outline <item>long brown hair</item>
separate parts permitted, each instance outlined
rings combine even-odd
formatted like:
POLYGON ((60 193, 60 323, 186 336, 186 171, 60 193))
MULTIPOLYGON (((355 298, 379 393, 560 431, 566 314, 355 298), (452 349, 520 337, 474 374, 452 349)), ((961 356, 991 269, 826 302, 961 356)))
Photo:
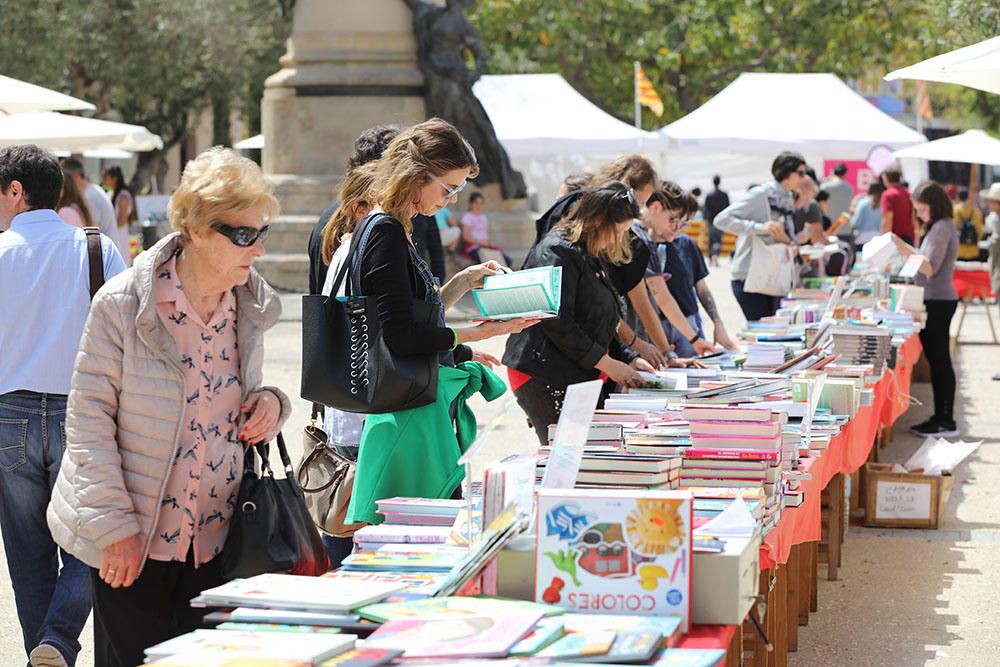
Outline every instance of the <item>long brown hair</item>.
POLYGON ((345 235, 352 233, 363 212, 371 208, 371 189, 375 180, 375 163, 368 163, 355 168, 348 173, 340 188, 339 195, 340 204, 323 229, 322 256, 324 263, 329 265, 334 254, 340 245, 345 235))
POLYGON ((633 189, 621 181, 615 181, 599 187, 584 190, 564 220, 555 227, 564 231, 568 240, 573 243, 582 243, 590 256, 603 258, 615 264, 625 264, 631 261, 631 245, 627 234, 621 234, 616 227, 621 223, 639 218, 640 211, 633 189), (610 244, 604 243, 609 235, 615 235, 615 241, 610 244))
POLYGON ((59 209, 69 206, 75 207, 83 218, 84 226, 89 227, 94 225, 87 205, 72 174, 68 170, 63 170, 63 183, 60 198, 56 208, 59 209))
POLYGON ((598 187, 614 181, 620 181, 636 190, 641 189, 649 185, 655 185, 658 180, 657 172, 651 163, 643 156, 635 154, 621 156, 606 164, 590 179, 590 187, 598 187))
POLYGON ((372 200, 387 214, 398 220, 408 233, 413 229, 409 215, 410 209, 419 196, 419 189, 428 183, 432 176, 439 177, 452 170, 470 168, 469 179, 475 178, 479 172, 477 158, 471 146, 454 126, 439 118, 433 118, 404 130, 392 141, 376 164, 376 181, 372 189, 372 200))

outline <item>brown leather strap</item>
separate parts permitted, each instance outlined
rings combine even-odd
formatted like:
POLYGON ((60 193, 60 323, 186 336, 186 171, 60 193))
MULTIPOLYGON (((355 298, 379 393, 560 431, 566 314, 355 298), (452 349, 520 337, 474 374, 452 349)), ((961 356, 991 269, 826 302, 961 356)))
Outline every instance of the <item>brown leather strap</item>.
POLYGON ((90 296, 92 300, 98 291, 104 283, 104 278, 103 261, 101 243, 101 234, 99 228, 95 227, 85 227, 84 230, 86 234, 89 265, 90 296))

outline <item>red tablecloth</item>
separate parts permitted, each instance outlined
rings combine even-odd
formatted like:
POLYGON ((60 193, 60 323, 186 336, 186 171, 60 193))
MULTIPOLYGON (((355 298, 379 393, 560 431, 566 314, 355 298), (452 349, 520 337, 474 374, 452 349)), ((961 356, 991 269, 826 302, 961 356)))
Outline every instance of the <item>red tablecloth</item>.
POLYGON ((802 468, 810 473, 811 479, 802 482, 803 502, 798 508, 785 508, 778 525, 765 536, 760 553, 760 567, 767 570, 775 564, 786 564, 792 547, 798 544, 819 540, 821 533, 821 493, 828 483, 838 473, 850 474, 861 467, 867 459, 879 427, 891 426, 909 405, 909 392, 913 366, 919 357, 921 349, 919 337, 914 335, 898 350, 896 370, 887 370, 874 386, 874 400, 872 405, 861 407, 855 416, 830 443, 827 450, 815 452, 816 456, 802 460, 802 468))
POLYGON ((994 296, 991 289, 991 282, 989 270, 962 270, 956 269, 953 274, 953 283, 960 298, 971 297, 988 298, 994 296))
MULTIPOLYGON (((691 626, 689 632, 681 638, 676 648, 691 649, 719 649, 727 651, 739 626, 732 625, 710 625, 696 624, 691 626)), ((723 657, 716 665, 725 665, 727 660, 723 657)))

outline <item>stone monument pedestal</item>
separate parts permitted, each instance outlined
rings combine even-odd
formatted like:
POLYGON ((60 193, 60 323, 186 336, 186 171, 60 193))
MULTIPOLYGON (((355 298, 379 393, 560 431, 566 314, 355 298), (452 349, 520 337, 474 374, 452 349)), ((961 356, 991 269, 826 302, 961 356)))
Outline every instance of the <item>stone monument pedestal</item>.
MULTIPOLYGON (((267 243, 268 253, 254 264, 267 281, 277 288, 305 292, 308 286, 307 239, 319 215, 335 201, 355 139, 364 129, 381 124, 413 125, 426 119, 422 76, 417 64, 417 48, 410 10, 402 0, 296 0, 287 53, 280 59, 281 70, 267 79, 262 104, 262 128, 265 139, 262 164, 266 176, 275 184, 282 214, 274 221, 267 243)), ((496 241, 509 249, 518 267, 535 234, 525 200, 503 200, 497 185, 479 187, 487 197, 487 212, 496 241)))

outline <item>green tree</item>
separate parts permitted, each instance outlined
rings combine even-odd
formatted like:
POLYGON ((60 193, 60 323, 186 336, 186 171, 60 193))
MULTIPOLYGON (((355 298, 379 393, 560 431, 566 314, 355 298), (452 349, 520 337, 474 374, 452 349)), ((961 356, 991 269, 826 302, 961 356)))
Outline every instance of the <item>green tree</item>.
MULTIPOLYGON (((490 72, 558 71, 583 95, 623 120, 632 121, 632 61, 639 61, 663 100, 666 114, 660 119, 644 113, 646 128, 661 126, 697 108, 744 71, 831 72, 846 78, 886 71, 930 55, 927 51, 947 41, 946 34, 991 0, 831 0, 495 0, 480 0, 472 16, 492 54, 490 72)), ((806 109, 812 101, 792 99, 787 102, 806 109)), ((761 100, 762 104, 781 104, 779 100, 761 100)))
MULTIPOLYGON (((99 117, 143 125, 163 138, 166 150, 182 141, 189 133, 192 120, 207 107, 226 117, 233 103, 257 110, 264 77, 277 70, 289 26, 271 0, 48 0, 5 0, 0 17, 0 61, 5 63, 5 74, 58 89, 95 103, 99 117)), ((139 153, 138 170, 133 185, 141 188, 163 164, 160 152, 139 153)), ((226 140, 219 127, 214 140, 226 140)))

